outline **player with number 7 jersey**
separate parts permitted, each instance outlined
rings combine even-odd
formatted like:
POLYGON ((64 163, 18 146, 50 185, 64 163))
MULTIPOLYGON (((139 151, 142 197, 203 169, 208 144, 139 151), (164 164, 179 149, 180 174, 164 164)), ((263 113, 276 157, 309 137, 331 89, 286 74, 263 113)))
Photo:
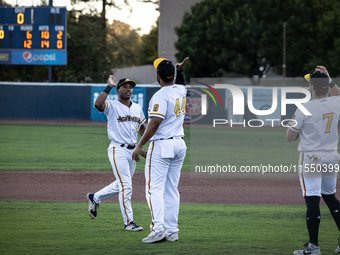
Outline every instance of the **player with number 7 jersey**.
MULTIPOLYGON (((321 254, 318 241, 319 227, 321 217, 320 206, 320 198, 322 197, 328 207, 340 232, 340 201, 335 197, 339 157, 338 150, 338 126, 340 111, 340 105, 339 88, 331 83, 327 74, 327 70, 324 68, 318 68, 313 73, 305 75, 305 79, 309 82, 310 91, 313 99, 303 105, 311 115, 303 114, 301 110, 297 109, 292 119, 288 124, 286 136, 288 141, 293 141, 300 138, 298 149, 300 153, 299 162, 299 176, 302 193, 307 206, 306 219, 307 228, 309 236, 309 240, 304 249, 294 251, 294 254, 321 254), (329 90, 333 96, 328 97, 329 90)), ((334 252, 340 253, 340 245, 334 252)))

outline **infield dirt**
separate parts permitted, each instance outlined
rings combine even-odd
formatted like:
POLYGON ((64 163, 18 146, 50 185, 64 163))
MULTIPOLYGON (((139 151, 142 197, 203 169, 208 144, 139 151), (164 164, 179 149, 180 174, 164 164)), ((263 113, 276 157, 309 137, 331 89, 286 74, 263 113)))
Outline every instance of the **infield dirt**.
MULTIPOLYGON (((179 190, 181 197, 181 203, 227 204, 268 205, 304 205, 304 200, 302 196, 298 176, 295 178, 257 178, 253 179, 247 178, 225 179, 201 179, 191 178, 189 173, 182 173, 179 185, 179 190)), ((0 200, 27 200, 50 201, 77 202, 86 202, 86 194, 89 192, 95 192, 114 181, 114 176, 112 172, 64 171, 0 171, 0 200)), ((144 172, 136 172, 133 178, 133 189, 132 202, 146 202, 145 195, 145 183, 144 172)), ((118 202, 118 196, 114 196, 102 202, 118 202)), ((321 205, 325 205, 323 201, 321 205)))

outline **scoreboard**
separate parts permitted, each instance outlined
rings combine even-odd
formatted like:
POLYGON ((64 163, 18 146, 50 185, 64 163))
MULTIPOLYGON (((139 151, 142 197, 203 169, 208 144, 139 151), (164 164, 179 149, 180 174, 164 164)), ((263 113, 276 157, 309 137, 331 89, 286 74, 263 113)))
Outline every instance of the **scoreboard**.
POLYGON ((67 63, 67 12, 65 7, 55 7, 49 6, 47 7, 0 7, 0 64, 36 65, 66 65, 67 63))

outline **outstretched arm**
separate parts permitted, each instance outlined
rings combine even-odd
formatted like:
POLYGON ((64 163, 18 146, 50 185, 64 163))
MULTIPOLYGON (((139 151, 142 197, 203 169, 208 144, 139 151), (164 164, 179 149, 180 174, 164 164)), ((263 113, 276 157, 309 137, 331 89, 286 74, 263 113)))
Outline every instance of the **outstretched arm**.
POLYGON ((177 71, 176 77, 175 84, 180 84, 185 85, 185 81, 183 72, 182 68, 186 65, 189 59, 189 57, 186 57, 181 63, 177 63, 175 66, 175 67, 177 71))
POLYGON ((105 100, 106 100, 109 93, 111 89, 117 85, 114 81, 114 75, 110 75, 108 81, 108 85, 104 90, 104 91, 100 93, 95 102, 94 106, 101 112, 103 112, 105 109, 105 100))

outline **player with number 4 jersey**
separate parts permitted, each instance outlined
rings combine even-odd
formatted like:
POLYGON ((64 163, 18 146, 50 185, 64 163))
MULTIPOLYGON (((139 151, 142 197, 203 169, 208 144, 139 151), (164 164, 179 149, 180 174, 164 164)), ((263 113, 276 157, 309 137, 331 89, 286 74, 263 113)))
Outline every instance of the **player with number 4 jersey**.
MULTIPOLYGON (((144 134, 134 152, 132 156, 134 160, 139 161, 139 154, 144 144, 150 141, 145 168, 146 190, 146 198, 151 212, 152 222, 150 226, 151 232, 147 237, 142 240, 145 243, 153 243, 166 240, 171 241, 178 241, 178 228, 179 198, 178 185, 180 177, 181 168, 186 154, 186 146, 183 138, 184 136, 183 125, 185 113, 186 95, 186 87, 180 84, 174 84, 174 78, 175 68, 170 60, 162 58, 154 61, 154 65, 157 70, 157 78, 161 86, 160 90, 154 94, 149 103, 149 122, 144 134)), ((177 70, 177 76, 182 72, 181 68, 187 63, 188 57, 180 64, 176 64, 177 70)))
POLYGON ((187 91, 185 86, 179 85, 174 84, 174 85, 165 87, 155 93, 149 103, 149 118, 154 117, 158 117, 163 119, 157 131, 149 141, 154 141, 167 138, 174 137, 184 137, 183 125, 185 113, 185 109, 186 95, 187 91))

